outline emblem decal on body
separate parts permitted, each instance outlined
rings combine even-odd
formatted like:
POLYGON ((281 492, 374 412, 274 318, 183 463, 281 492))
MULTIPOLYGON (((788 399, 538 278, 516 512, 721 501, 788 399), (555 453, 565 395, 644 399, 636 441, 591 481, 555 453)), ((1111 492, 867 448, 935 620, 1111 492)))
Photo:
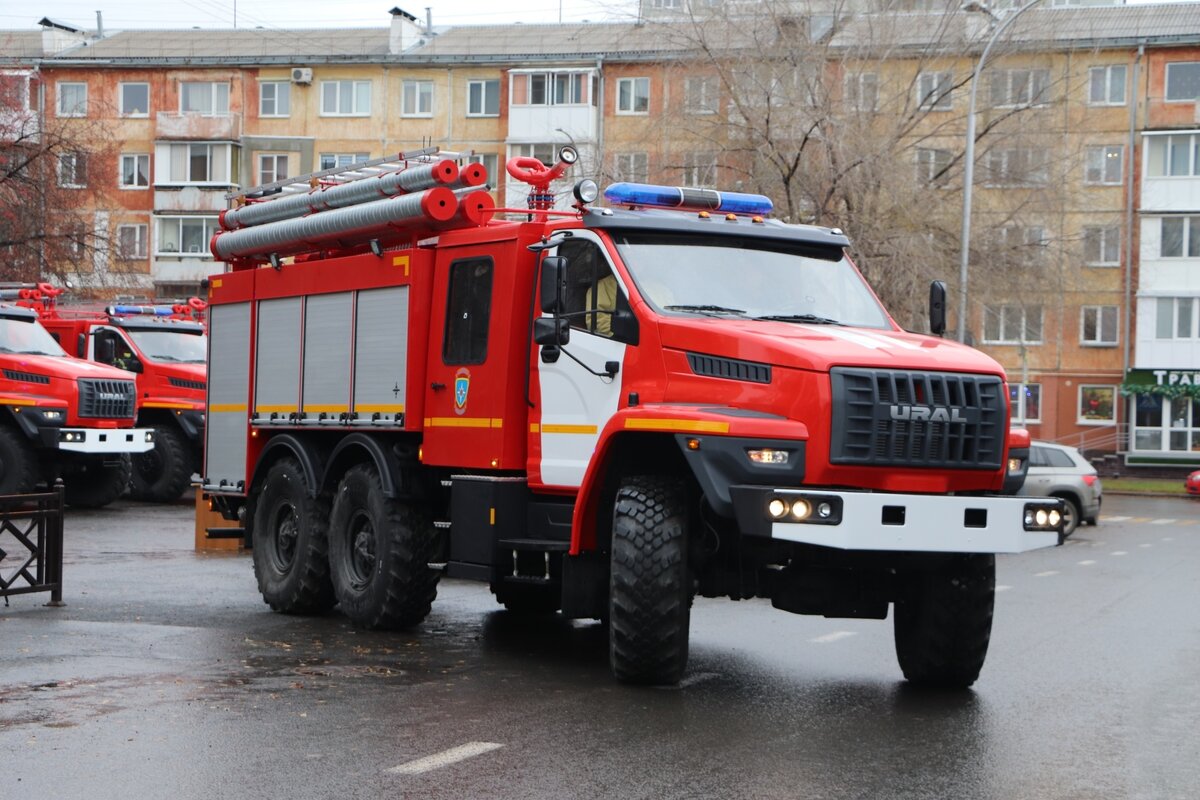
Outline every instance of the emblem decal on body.
POLYGON ((461 415, 465 414, 469 391, 470 377, 470 371, 464 368, 458 370, 455 376, 454 385, 454 409, 456 414, 461 415))

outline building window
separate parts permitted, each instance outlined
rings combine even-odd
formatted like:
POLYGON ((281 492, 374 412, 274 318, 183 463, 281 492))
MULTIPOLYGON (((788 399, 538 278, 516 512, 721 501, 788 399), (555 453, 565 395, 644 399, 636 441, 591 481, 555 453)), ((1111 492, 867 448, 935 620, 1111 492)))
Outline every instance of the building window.
POLYGON ((1097 185, 1119 185, 1122 181, 1123 146, 1091 146, 1086 148, 1085 183, 1097 185))
POLYGON ((690 187, 703 188, 714 188, 717 182, 717 155, 713 152, 696 152, 685 154, 682 172, 682 185, 690 187))
POLYGON ((617 84, 617 114, 647 114, 649 106, 650 78, 619 78, 617 84))
POLYGON ((1166 84, 1165 101, 1170 102, 1194 102, 1200 98, 1200 62, 1177 62, 1166 64, 1166 84))
POLYGON ((1026 384, 1016 383, 1009 386, 1012 417, 1011 418, 1011 425, 1019 425, 1037 423, 1041 421, 1040 411, 1041 407, 1041 384, 1026 384))
POLYGON ((1200 176, 1200 135, 1192 134, 1178 134, 1172 135, 1148 137, 1147 174, 1151 177, 1187 177, 1200 176))
POLYGON ((917 102, 920 109, 925 110, 943 111, 952 109, 953 74, 948 72, 924 72, 919 75, 917 81, 917 102))
POLYGON ((500 108, 500 80, 473 80, 468 82, 468 98, 467 117, 494 117, 499 116, 500 108))
POLYGON ((65 188, 83 188, 87 186, 86 173, 86 157, 84 153, 74 152, 70 153, 63 153, 58 156, 58 186, 65 188))
POLYGON ((993 149, 988 152, 985 159, 986 183, 991 186, 1042 186, 1048 184, 1048 154, 1044 149, 1034 148, 1010 148, 1008 149, 993 149))
POLYGON ((498 164, 498 154, 494 153, 476 153, 469 158, 470 163, 475 163, 482 164, 487 174, 488 182, 495 186, 495 181, 499 180, 500 174, 498 164))
POLYGON ((148 226, 144 224, 122 224, 117 227, 117 255, 120 260, 133 260, 146 259, 148 254, 148 226))
POLYGON ((1083 346, 1116 346, 1118 339, 1118 306, 1081 306, 1081 328, 1080 341, 1083 346))
POLYGON ((8 73, 0 72, 0 101, 11 109, 32 110, 30 94, 30 75, 23 73, 8 73))
POLYGON ((289 178, 289 156, 285 154, 265 154, 259 156, 259 184, 264 185, 289 178))
POLYGON ((1043 69, 1011 69, 993 71, 990 80, 991 105, 998 108, 1011 107, 1020 107, 1045 104, 1048 100, 1049 70, 1043 69))
POLYGON ((259 117, 290 117, 290 83, 283 81, 260 82, 259 117))
POLYGON ((927 185, 943 186, 947 183, 948 172, 952 159, 952 154, 946 150, 926 148, 917 148, 917 181, 927 185))
POLYGON ((406 117, 431 117, 433 109, 433 81, 404 80, 402 83, 401 116, 406 117))
POLYGON ((1136 395, 1136 412, 1134 424, 1134 450, 1141 450, 1200 453, 1200 399, 1184 395, 1168 398, 1158 394, 1145 393, 1136 395))
POLYGON ((199 114, 203 116, 214 116, 225 115, 229 113, 229 105, 230 85, 226 82, 185 82, 180 85, 181 112, 199 114))
POLYGON ((1084 384, 1079 386, 1079 401, 1077 422, 1081 424, 1110 424, 1116 421, 1116 387, 1111 385, 1088 385, 1084 384))
POLYGON ((371 112, 371 81, 362 81, 343 80, 339 81, 321 81, 321 116, 369 116, 371 112))
POLYGON ((122 154, 120 158, 120 188, 145 188, 149 186, 149 177, 150 156, 146 154, 122 154))
POLYGON ((230 171, 229 167, 231 144, 171 144, 168 151, 169 161, 167 168, 167 183, 215 183, 228 184, 230 171))
POLYGON ((643 152, 635 152, 633 153, 619 153, 614 156, 614 180, 627 182, 642 183, 648 182, 648 154, 643 152))
POLYGON ((513 157, 530 157, 538 159, 545 165, 552 165, 557 163, 557 154, 556 145, 549 143, 539 143, 535 144, 518 144, 511 147, 513 157))
POLYGON ((1197 332, 1197 321, 1200 317, 1200 311, 1197 307, 1198 299, 1193 297, 1157 298, 1155 338, 1159 340, 1194 339, 1200 338, 1197 332))
POLYGON ((149 117, 149 83, 120 83, 119 88, 120 115, 126 117, 149 117))
POLYGON ((1049 242, 1044 228, 1039 226, 1005 225, 993 231, 993 247, 999 251, 1011 251, 1030 262, 1037 263, 1042 261, 1049 242))
POLYGON ((211 239, 218 228, 218 217, 158 217, 157 254, 169 256, 183 254, 203 258, 212 258, 208 246, 211 239))
POLYGON ((554 72, 552 73, 518 73, 512 75, 512 104, 516 106, 537 105, 585 105, 594 102, 594 93, 590 91, 591 81, 590 73, 582 72, 554 72))
POLYGON ((859 73, 847 75, 844 82, 844 98, 847 109, 860 111, 876 111, 878 101, 878 77, 876 73, 859 73))
POLYGON ((1088 104, 1093 105, 1124 105, 1126 101, 1126 89, 1127 69, 1126 65, 1113 65, 1102 67, 1094 67, 1089 70, 1089 87, 1088 104))
POLYGON ((320 170, 324 170, 349 167, 353 164, 365 162, 369 160, 369 153, 322 153, 319 158, 320 170))
POLYGON ((451 264, 450 271, 443 351, 443 362, 448 365, 463 365, 480 364, 486 361, 493 277, 493 263, 490 257, 463 259, 451 264))
POLYGON ((1200 257, 1200 217, 1163 217, 1161 221, 1160 258, 1200 257))
POLYGON ((685 112, 691 114, 714 114, 718 111, 719 83, 715 77, 690 77, 685 80, 684 105, 685 112))
POLYGON ((1120 246, 1120 226, 1090 226, 1083 229, 1084 252, 1085 263, 1092 266, 1105 266, 1118 265, 1120 260, 1119 250, 1120 246))
POLYGON ((57 86, 57 117, 85 117, 87 113, 87 99, 88 92, 86 83, 66 82, 59 82, 57 86))
POLYGON ((983 342, 990 344, 1042 344, 1042 306, 998 305, 987 305, 984 310, 984 323, 983 342))

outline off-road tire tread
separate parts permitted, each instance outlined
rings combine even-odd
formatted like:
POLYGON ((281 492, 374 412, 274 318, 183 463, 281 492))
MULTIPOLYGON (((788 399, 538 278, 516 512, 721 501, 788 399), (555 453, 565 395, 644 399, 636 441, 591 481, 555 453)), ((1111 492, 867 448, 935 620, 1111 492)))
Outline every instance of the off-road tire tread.
POLYGON ((128 488, 132 470, 130 458, 127 454, 121 454, 114 463, 104 465, 100 459, 91 459, 86 474, 77 472, 64 476, 64 502, 73 508, 96 509, 109 505, 120 497, 128 488))
POLYGON ((37 453, 22 432, 8 427, 0 427, 0 461, 2 465, 0 475, 0 495, 29 493, 35 489, 41 478, 37 453))
POLYGON ((422 622, 429 614, 436 595, 440 573, 429 567, 437 552, 437 538, 431 511, 423 504, 407 503, 384 497, 381 480, 372 466, 359 465, 350 469, 343 478, 334 500, 331 518, 331 537, 339 537, 331 543, 330 559, 335 592, 343 611, 356 627, 372 630, 399 630, 411 628, 422 622), (383 512, 375 522, 376 531, 391 534, 378 537, 376 559, 384 559, 384 573, 377 572, 374 580, 361 593, 345 584, 339 561, 348 556, 348 544, 339 534, 340 527, 349 522, 353 510, 347 485, 358 481, 363 481, 369 505, 372 494, 383 512), (374 585, 384 574, 387 579, 382 586, 374 585))
POLYGON ((955 556, 946 566, 932 571, 909 573, 905 580, 905 597, 896 603, 894 611, 895 646, 899 663, 907 680, 913 684, 944 688, 967 688, 977 680, 987 653, 993 616, 995 584, 995 559, 990 553, 955 556))
POLYGON ((255 510, 252 531, 254 572, 263 599, 274 611, 292 615, 316 615, 329 611, 336 603, 329 572, 327 527, 329 518, 329 501, 325 496, 310 497, 303 483, 304 471, 295 459, 285 458, 272 465, 268 471, 255 510), (300 498, 297 504, 297 516, 302 528, 298 536, 296 557, 287 575, 267 575, 275 570, 269 559, 267 536, 271 499, 267 494, 281 473, 290 472, 301 485, 300 498))
POLYGON ((172 426, 154 426, 155 450, 161 447, 162 469, 159 475, 143 476, 138 467, 138 460, 135 456, 130 484, 130 496, 134 499, 149 502, 166 503, 179 499, 190 484, 194 458, 191 446, 180 431, 172 426))
POLYGON ((638 476, 625 479, 616 496, 613 527, 610 586, 610 665, 615 677, 624 682, 640 684, 676 684, 682 677, 687 665, 691 591, 687 557, 687 495, 681 480, 664 476, 638 476))

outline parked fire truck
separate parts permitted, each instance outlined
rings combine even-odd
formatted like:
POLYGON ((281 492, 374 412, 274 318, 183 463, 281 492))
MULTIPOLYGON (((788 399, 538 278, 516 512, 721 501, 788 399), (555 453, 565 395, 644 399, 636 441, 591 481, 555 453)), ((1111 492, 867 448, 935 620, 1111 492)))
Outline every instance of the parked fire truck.
POLYGON ((64 481, 66 503, 78 507, 102 507, 124 493, 130 476, 130 457, 153 449, 153 430, 134 427, 136 396, 134 377, 130 372, 70 357, 38 320, 38 311, 28 306, 40 304, 47 293, 55 291, 51 286, 34 287, 0 284, 0 298, 13 302, 0 305, 0 494, 20 494, 61 477, 64 481))
POLYGON ((200 469, 204 421, 206 337, 202 321, 206 302, 199 298, 167 303, 120 303, 94 308, 64 305, 54 295, 38 306, 42 323, 71 355, 117 367, 135 373, 137 386, 137 425, 154 430, 154 448, 133 457, 130 495, 136 499, 158 502, 175 501, 191 484, 192 475, 200 469))
MULTIPOLYGON (((672 683, 684 674, 693 597, 769 598, 775 607, 800 614, 882 619, 893 609, 896 651, 905 677, 919 683, 966 687, 978 677, 989 641, 995 583, 994 554, 1055 545, 1062 522, 1059 501, 1011 497, 1026 473, 1029 434, 1009 429, 1008 387, 1000 365, 966 345, 900 330, 846 256, 848 241, 839 230, 771 221, 767 197, 637 184, 611 185, 600 208, 594 181, 576 183, 574 207, 555 211, 553 186, 577 156, 564 147, 557 165, 523 157, 507 162, 509 175, 532 185, 528 209, 498 209, 479 186, 478 167, 429 150, 300 183, 255 189, 224 214, 210 249, 230 270, 211 278, 205 486, 227 516, 244 522, 261 594, 273 610, 316 614, 335 606, 364 628, 408 628, 427 617, 440 575, 484 581, 510 611, 602 620, 608 624, 611 669, 624 682, 672 683)), ((933 331, 944 330, 944 286, 931 292, 933 331)))

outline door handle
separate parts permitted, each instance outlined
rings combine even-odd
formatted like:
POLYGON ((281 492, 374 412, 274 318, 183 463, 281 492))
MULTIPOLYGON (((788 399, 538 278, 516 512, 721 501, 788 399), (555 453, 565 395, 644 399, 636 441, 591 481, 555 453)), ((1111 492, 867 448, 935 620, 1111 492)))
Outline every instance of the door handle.
POLYGON ((446 384, 438 382, 432 382, 431 385, 431 389, 435 391, 440 391, 446 389, 446 384))

